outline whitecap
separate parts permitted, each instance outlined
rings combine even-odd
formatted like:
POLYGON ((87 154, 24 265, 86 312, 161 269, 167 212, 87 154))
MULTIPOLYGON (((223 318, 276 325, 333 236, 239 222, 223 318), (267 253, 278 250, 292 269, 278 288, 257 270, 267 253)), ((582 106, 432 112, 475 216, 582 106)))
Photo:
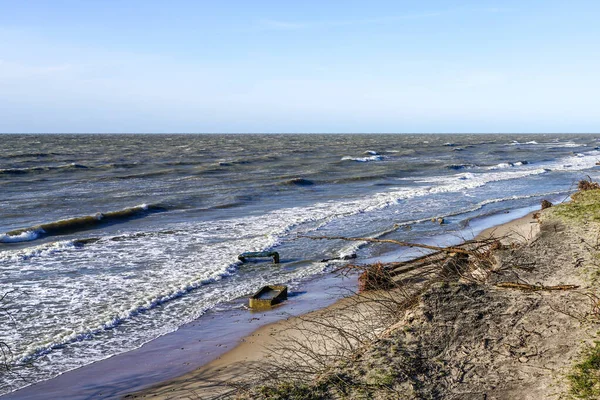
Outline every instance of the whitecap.
POLYGON ((39 235, 43 233, 43 230, 39 229, 40 230, 31 230, 25 231, 15 235, 10 235, 6 233, 0 234, 0 243, 14 243, 32 241, 38 239, 39 235))
POLYGON ((366 157, 356 157, 346 156, 341 159, 343 161, 349 160, 357 162, 363 162, 378 161, 382 161, 385 157, 381 155, 372 155, 374 156, 366 157))
POLYGON ((491 166, 486 169, 490 170, 494 170, 503 169, 509 168, 514 166, 514 164, 510 163, 501 163, 494 166, 491 166))

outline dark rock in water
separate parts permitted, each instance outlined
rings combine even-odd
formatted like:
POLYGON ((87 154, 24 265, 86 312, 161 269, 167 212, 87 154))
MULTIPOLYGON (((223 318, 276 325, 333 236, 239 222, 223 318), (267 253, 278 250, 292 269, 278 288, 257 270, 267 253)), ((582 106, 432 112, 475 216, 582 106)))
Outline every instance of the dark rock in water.
POLYGON ((314 182, 307 179, 301 178, 296 178, 286 181, 286 184, 292 185, 303 186, 307 186, 314 185, 314 182))
POLYGON ((553 205, 550 201, 546 200, 542 200, 541 205, 541 209, 543 210, 552 207, 553 205))

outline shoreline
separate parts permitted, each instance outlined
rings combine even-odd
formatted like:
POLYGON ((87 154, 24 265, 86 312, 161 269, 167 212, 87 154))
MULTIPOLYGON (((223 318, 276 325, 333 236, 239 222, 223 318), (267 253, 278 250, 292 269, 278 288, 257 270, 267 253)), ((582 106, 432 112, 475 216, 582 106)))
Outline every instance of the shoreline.
MULTIPOLYGON (((298 321, 298 317, 292 317, 287 319, 271 323, 257 329, 249 335, 245 337, 233 348, 217 358, 191 372, 140 391, 127 394, 123 399, 154 399, 158 400, 175 399, 192 393, 200 398, 217 398, 228 394, 234 390, 231 386, 231 381, 235 382, 237 376, 247 374, 263 360, 271 356, 267 351, 278 343, 278 333, 293 329, 294 323, 298 321)), ((510 234, 530 238, 537 233, 536 227, 532 229, 532 216, 534 212, 529 207, 504 218, 509 220, 482 230, 475 234, 475 238, 480 239, 487 238, 491 236, 510 236, 510 234)), ((334 309, 341 306, 345 299, 341 299, 322 309, 310 312, 302 316, 310 318, 334 309)))
MULTIPOLYGON (((289 316, 306 315, 333 307, 344 299, 342 295, 357 288, 357 281, 349 279, 342 280, 329 274, 314 277, 299 285, 297 293, 292 293, 291 300, 267 312, 253 313, 241 308, 247 299, 237 299, 231 303, 237 306, 230 310, 211 310, 196 320, 182 326, 176 331, 155 339, 136 349, 69 371, 49 380, 39 382, 2 396, 1 399, 45 399, 50 394, 69 399, 131 397, 156 398, 170 398, 167 394, 154 396, 156 389, 166 387, 170 390, 185 387, 191 378, 197 379, 200 373, 205 374, 205 380, 211 388, 201 389, 221 393, 223 389, 214 390, 215 374, 219 376, 218 381, 223 383, 223 370, 229 370, 231 375, 238 372, 231 366, 242 361, 260 361, 264 346, 269 344, 274 332, 283 328, 288 322, 289 316), (331 292, 332 288, 340 289, 337 294, 331 292), (211 328, 210 322, 216 320, 216 326, 211 328), (248 323, 239 324, 238 320, 244 320, 248 323)), ((462 231, 475 236, 522 219, 539 206, 533 206, 479 218, 462 231)), ((399 251, 381 254, 371 259, 360 260, 362 265, 380 260, 385 262, 386 258, 398 258, 399 251)), ((445 235, 435 239, 459 243, 462 239, 455 235, 445 235)), ((404 249, 402 253, 406 259, 411 257, 411 252, 404 249)))
POLYGON ((237 345, 239 341, 261 327, 285 318, 289 315, 298 315, 305 314, 331 304, 351 291, 356 290, 356 282, 352 279, 342 279, 333 273, 324 273, 301 282, 288 296, 295 301, 285 302, 271 310, 256 312, 246 309, 247 298, 240 298, 226 304, 227 310, 220 307, 210 310, 195 320, 183 325, 177 330, 147 342, 139 348, 116 355, 64 373, 50 379, 38 382, 1 396, 1 400, 25 399, 30 400, 44 400, 50 397, 73 400, 118 398, 135 391, 154 386, 158 383, 179 377, 202 366, 219 357, 237 345))

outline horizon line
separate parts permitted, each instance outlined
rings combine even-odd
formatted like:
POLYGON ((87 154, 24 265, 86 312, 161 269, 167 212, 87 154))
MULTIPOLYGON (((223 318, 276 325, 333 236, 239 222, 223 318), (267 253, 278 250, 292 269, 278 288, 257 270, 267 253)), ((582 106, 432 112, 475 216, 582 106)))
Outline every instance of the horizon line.
POLYGON ((384 135, 434 135, 438 134, 471 135, 475 134, 482 135, 505 135, 530 134, 534 135, 541 134, 556 134, 575 135, 579 134, 586 135, 600 135, 600 132, 0 132, 0 135, 289 135, 384 135))

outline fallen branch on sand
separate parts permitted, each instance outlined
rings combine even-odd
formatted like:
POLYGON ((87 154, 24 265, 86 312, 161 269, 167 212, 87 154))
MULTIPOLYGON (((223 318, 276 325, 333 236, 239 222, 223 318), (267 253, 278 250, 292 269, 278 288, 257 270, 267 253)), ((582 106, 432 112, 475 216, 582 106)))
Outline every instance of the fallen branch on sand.
POLYGON ((475 254, 473 251, 465 249, 458 247, 441 247, 422 244, 404 242, 390 239, 359 238, 354 238, 338 236, 300 236, 298 237, 306 238, 314 240, 334 240, 357 241, 361 241, 377 243, 389 243, 411 248, 415 247, 444 252, 451 253, 461 253, 471 255, 475 254))
POLYGON ((526 284, 514 282, 504 282, 496 284, 497 287, 504 288, 515 289, 527 291, 543 291, 572 290, 580 287, 576 285, 558 285, 552 286, 536 285, 526 284))

